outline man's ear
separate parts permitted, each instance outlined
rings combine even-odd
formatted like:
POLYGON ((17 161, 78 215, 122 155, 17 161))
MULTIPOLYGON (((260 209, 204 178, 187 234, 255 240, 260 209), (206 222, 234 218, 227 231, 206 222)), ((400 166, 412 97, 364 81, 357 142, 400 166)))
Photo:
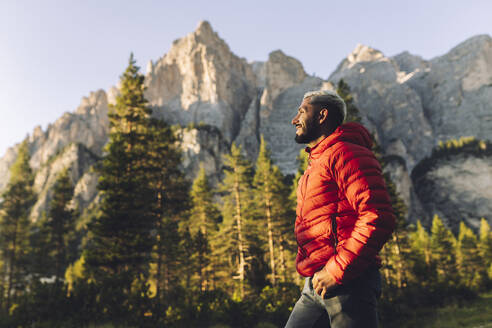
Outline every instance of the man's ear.
POLYGON ((328 109, 326 108, 322 108, 319 112, 319 123, 322 124, 328 120, 328 109))

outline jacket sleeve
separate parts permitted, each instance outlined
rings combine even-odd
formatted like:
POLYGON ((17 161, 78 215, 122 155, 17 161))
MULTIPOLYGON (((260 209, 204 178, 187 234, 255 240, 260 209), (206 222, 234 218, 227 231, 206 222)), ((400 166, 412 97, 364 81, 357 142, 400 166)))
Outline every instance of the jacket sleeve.
POLYGON ((338 284, 342 284, 354 278, 363 272, 377 257, 378 253, 393 231, 395 226, 395 220, 390 199, 384 181, 380 165, 373 153, 369 149, 353 145, 346 145, 334 154, 328 168, 332 173, 341 194, 345 196, 349 203, 358 215, 353 229, 350 234, 337 245, 336 254, 329 259, 324 268, 332 275, 338 284))

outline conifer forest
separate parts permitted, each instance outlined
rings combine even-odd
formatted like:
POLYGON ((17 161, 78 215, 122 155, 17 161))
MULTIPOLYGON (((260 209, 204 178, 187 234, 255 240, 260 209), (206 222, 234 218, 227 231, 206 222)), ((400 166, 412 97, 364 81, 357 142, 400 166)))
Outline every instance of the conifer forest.
MULTIPOLYGON (((308 164, 303 151, 298 156, 299 169, 296 175, 284 175, 271 159, 269 147, 262 137, 257 161, 250 162, 240 147, 232 143, 229 154, 223 158, 224 169, 219 183, 212 183, 202 167, 192 182, 180 169, 181 156, 175 127, 151 116, 152 111, 144 96, 144 80, 132 55, 120 81, 120 93, 109 112, 110 134, 103 158, 92 168, 99 176, 97 205, 87 208, 75 208, 71 205, 74 189, 66 169, 57 178, 48 209, 38 221, 30 222, 29 212, 37 197, 33 189, 33 173, 29 165, 29 150, 26 141, 22 144, 0 203, 0 327, 283 327, 300 293, 304 280, 295 270, 297 247, 294 232, 297 181, 308 164)), ((379 316, 382 327, 393 327, 397 321, 409 316, 419 307, 437 307, 470 301, 492 288, 492 233, 487 220, 482 218, 479 230, 461 223, 458 231, 451 231, 437 214, 430 225, 406 222, 406 208, 388 174, 386 182, 397 218, 397 228, 381 252, 383 289, 379 305, 379 316)), ((347 102, 349 121, 361 121, 348 85, 342 81, 338 85, 338 92, 347 102)), ((443 143, 435 153, 440 155, 461 147, 487 148, 485 144, 473 139, 443 143)), ((374 150, 383 167, 385 159, 376 145, 374 150)))

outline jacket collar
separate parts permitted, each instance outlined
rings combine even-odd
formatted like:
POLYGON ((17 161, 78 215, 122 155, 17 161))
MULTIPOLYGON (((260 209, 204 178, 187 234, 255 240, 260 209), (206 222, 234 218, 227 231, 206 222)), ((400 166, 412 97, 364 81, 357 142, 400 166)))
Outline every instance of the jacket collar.
POLYGON ((360 124, 355 122, 350 122, 341 125, 331 134, 326 137, 319 142, 313 147, 306 147, 305 150, 309 155, 309 159, 316 159, 320 157, 325 151, 339 141, 343 141, 353 143, 371 149, 372 145, 372 138, 370 134, 367 129, 360 124))

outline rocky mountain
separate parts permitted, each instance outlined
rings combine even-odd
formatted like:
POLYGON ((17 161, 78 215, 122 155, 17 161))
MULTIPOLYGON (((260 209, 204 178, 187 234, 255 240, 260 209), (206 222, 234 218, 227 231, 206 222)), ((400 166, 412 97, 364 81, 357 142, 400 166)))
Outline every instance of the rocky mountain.
POLYGON ((245 60, 234 55, 226 44, 212 29, 208 22, 201 22, 196 31, 181 39, 175 41, 170 51, 154 63, 150 62, 148 66, 145 84, 147 88, 146 96, 156 115, 165 119, 172 124, 179 124, 184 125, 190 122, 201 122, 218 127, 228 141, 233 141, 237 135, 246 112, 251 102, 256 97, 256 78, 252 68, 245 60))
POLYGON ((444 149, 440 148, 427 158, 416 166, 412 173, 412 180, 414 184, 416 193, 420 199, 425 212, 436 214, 443 218, 446 223, 454 229, 456 233, 460 221, 464 220, 475 229, 479 229, 481 216, 490 218, 492 211, 492 191, 490 187, 492 183, 492 143, 473 140, 457 149, 444 149))
MULTIPOLYGON (((207 22, 201 22, 195 31, 174 42, 169 52, 155 61, 149 62, 145 78, 146 94, 155 116, 182 127, 180 131, 185 171, 192 179, 200 164, 204 165, 209 175, 217 180, 222 168, 221 159, 233 141, 242 145, 245 153, 254 161, 262 134, 272 150, 272 156, 284 173, 291 174, 298 168, 295 159, 302 146, 293 142, 294 131, 290 122, 305 92, 322 89, 332 89, 343 78, 350 86, 364 123, 375 136, 386 157, 387 169, 409 209, 409 218, 428 220, 438 208, 430 205, 440 201, 430 192, 421 193, 421 189, 411 177, 413 168, 430 154, 439 141, 466 136, 492 140, 492 38, 487 35, 476 36, 460 44, 444 55, 430 60, 405 52, 389 58, 376 49, 360 45, 340 63, 327 80, 306 74, 301 63, 279 50, 273 51, 265 62, 250 63, 234 54, 207 22)), ((114 87, 107 91, 100 90, 89 95, 73 113, 66 113, 44 131, 37 127, 29 137, 30 150, 32 156, 31 165, 35 171, 40 193, 45 193, 46 197, 33 212, 33 219, 39 217, 49 198, 50 178, 61 166, 76 168, 72 178, 77 187, 76 199, 82 207, 93 201, 96 194, 97 177, 89 169, 103 153, 103 146, 107 141, 108 122, 107 117, 108 104, 113 102, 118 89, 114 87)), ((5 187, 9 176, 8 169, 15 159, 17 150, 14 145, 0 161, 0 191, 5 187)), ((446 172, 450 175, 463 176, 464 168, 448 162, 446 172)), ((485 216, 492 222, 492 215, 473 209, 472 202, 465 218, 485 216)), ((472 180, 443 179, 457 188, 462 183, 472 185, 472 180)), ((488 170, 480 170, 476 179, 491 177, 488 170)), ((451 197, 444 207, 450 207, 460 199, 451 197)), ((451 212, 443 211, 439 206, 439 214, 450 216, 451 212)), ((487 194, 485 201, 492 201, 492 196, 487 194)))
POLYGON ((83 209, 89 205, 96 195, 97 175, 90 170, 91 166, 97 162, 99 157, 93 154, 87 147, 80 143, 71 143, 54 156, 40 166, 36 172, 34 184, 34 190, 38 196, 37 200, 31 212, 31 217, 34 219, 41 217, 48 206, 51 199, 51 190, 59 173, 66 168, 70 168, 69 175, 72 182, 75 187, 74 194, 75 205, 83 209))

